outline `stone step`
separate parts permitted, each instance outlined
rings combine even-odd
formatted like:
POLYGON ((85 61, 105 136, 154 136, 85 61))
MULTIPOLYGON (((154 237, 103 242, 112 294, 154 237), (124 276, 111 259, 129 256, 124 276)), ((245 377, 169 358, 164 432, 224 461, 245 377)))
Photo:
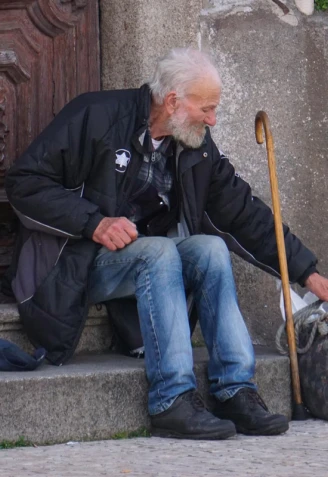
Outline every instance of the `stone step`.
MULTIPOLYGON (((89 310, 89 314, 77 348, 75 354, 88 353, 101 353, 109 350, 112 340, 113 332, 110 324, 105 306, 100 307, 91 306, 89 310)), ((17 305, 13 303, 0 304, 0 338, 8 340, 15 343, 30 354, 34 349, 27 337, 25 332, 18 312, 17 305)), ((192 341, 198 346, 204 344, 199 324, 197 324, 193 334, 192 341)))
MULTIPOLYGON (((149 427, 149 418, 147 414, 147 385, 143 361, 114 354, 108 353, 100 355, 85 355, 75 356, 69 364, 59 367, 44 364, 35 371, 22 373, 16 372, 0 372, 0 439, 13 441, 22 436, 36 444, 46 444, 58 442, 107 439, 119 432, 125 432, 149 427)), ((256 347, 257 361, 255 379, 261 394, 271 411, 283 413, 290 417, 291 407, 289 360, 273 351, 262 347, 256 347)), ((194 348, 195 371, 199 388, 204 396, 208 396, 208 387, 206 372, 208 356, 204 348, 194 348)), ((207 397, 208 406, 212 401, 207 397)))
MULTIPOLYGON (((103 305, 100 310, 93 306, 89 309, 89 314, 75 354, 88 353, 100 353, 108 350, 110 346, 112 337, 112 331, 109 322, 106 310, 103 305)), ((17 306, 12 303, 8 304, 0 304, 0 338, 14 342, 23 349, 28 352, 32 352, 33 348, 27 337, 22 325, 18 312, 17 306)))

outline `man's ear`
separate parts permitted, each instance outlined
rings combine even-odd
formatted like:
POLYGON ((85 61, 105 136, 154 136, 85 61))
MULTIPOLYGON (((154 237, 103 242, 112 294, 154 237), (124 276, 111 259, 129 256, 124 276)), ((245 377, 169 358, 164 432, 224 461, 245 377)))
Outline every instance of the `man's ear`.
POLYGON ((173 92, 170 92, 165 96, 164 103, 166 110, 169 115, 172 115, 176 109, 177 107, 177 95, 175 91, 171 91, 173 92))

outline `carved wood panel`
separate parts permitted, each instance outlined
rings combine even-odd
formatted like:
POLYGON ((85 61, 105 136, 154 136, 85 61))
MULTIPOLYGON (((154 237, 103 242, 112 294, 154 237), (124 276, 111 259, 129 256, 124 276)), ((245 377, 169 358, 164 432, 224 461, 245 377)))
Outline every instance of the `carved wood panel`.
POLYGON ((11 213, 4 190, 4 179, 6 171, 15 160, 67 102, 80 93, 100 89, 98 11, 98 0, 0 0, 0 228, 0 269, 6 266, 7 251, 3 251, 4 244, 12 241, 6 231, 11 229, 10 220, 11 213))

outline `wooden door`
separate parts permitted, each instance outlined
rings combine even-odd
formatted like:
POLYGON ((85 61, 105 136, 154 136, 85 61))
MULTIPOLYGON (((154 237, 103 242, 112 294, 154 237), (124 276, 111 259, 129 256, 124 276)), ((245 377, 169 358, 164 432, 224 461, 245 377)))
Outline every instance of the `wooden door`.
POLYGON ((8 203, 4 188, 4 180, 7 169, 66 103, 80 93, 100 89, 98 10, 98 0, 0 0, 0 275, 10 262, 10 252, 14 239, 15 229, 12 211, 8 203))

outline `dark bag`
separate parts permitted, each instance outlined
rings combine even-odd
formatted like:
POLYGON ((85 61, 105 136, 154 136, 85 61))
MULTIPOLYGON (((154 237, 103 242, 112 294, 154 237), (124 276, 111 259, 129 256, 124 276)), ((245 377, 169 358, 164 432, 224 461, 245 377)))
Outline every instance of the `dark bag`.
MULTIPOLYGON (((296 312, 293 316, 298 357, 299 372, 303 401, 307 408, 313 416, 323 419, 328 420, 328 311, 327 304, 320 299, 296 312)), ((277 332, 276 343, 278 350, 283 354, 288 354, 281 343, 282 336, 285 336, 286 330, 285 324, 282 324, 277 332)))
POLYGON ((166 236, 168 231, 177 224, 177 209, 175 206, 168 211, 167 205, 162 205, 160 209, 157 210, 152 214, 138 221, 136 225, 139 233, 146 236, 166 236))
POLYGON ((45 349, 41 348, 34 351, 33 356, 27 353, 15 344, 4 339, 0 339, 0 371, 31 371, 35 369, 43 362, 46 355, 45 349))
POLYGON ((132 297, 128 298, 115 299, 105 302, 105 304, 112 328, 113 332, 113 338, 111 346, 111 349, 122 354, 138 358, 144 358, 144 349, 136 303, 135 299, 132 297))
MULTIPOLYGON (((317 332, 312 344, 307 352, 303 354, 299 354, 299 368, 302 393, 304 403, 314 417, 322 419, 328 420, 328 335, 321 335, 317 332)), ((310 334, 310 330, 305 330, 300 333, 300 340, 303 344, 308 341, 310 334)))
MULTIPOLYGON (((127 356, 138 358, 144 358, 144 346, 139 321, 136 298, 132 297, 124 298, 110 300, 104 303, 105 304, 113 331, 113 338, 111 346, 112 350, 123 354, 127 356)), ((191 303, 189 310, 190 336, 192 335, 198 320, 196 309, 191 303)))

